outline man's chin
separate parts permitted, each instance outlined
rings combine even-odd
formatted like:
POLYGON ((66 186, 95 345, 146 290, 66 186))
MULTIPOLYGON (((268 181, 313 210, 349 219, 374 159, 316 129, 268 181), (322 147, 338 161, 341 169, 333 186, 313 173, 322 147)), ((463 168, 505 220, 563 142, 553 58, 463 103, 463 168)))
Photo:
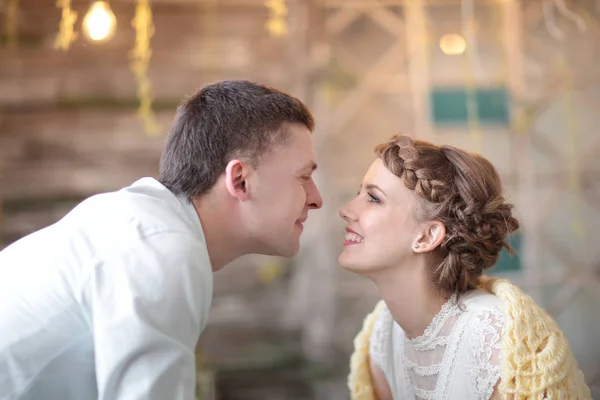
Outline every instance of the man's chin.
POLYGON ((299 252, 299 246, 293 249, 290 249, 280 252, 279 256, 283 257, 290 258, 297 256, 299 252))
POLYGON ((296 243, 273 243, 263 242, 262 247, 254 249, 254 254, 259 254, 269 256, 285 257, 288 258, 296 256, 299 252, 300 245, 298 240, 296 243))
POLYGON ((290 258, 295 256, 299 253, 300 247, 299 241, 298 243, 294 243, 288 244, 284 246, 278 246, 278 248, 274 250, 274 255, 282 257, 290 258))

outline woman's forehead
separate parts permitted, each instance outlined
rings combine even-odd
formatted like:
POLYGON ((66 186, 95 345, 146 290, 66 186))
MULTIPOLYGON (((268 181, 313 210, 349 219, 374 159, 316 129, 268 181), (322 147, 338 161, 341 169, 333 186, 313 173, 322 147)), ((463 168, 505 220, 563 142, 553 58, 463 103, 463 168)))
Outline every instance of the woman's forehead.
POLYGON ((374 161, 364 177, 362 184, 364 188, 369 185, 376 186, 387 196, 402 203, 412 198, 411 194, 411 190, 404 185, 403 179, 392 173, 384 164, 382 160, 378 158, 374 161))

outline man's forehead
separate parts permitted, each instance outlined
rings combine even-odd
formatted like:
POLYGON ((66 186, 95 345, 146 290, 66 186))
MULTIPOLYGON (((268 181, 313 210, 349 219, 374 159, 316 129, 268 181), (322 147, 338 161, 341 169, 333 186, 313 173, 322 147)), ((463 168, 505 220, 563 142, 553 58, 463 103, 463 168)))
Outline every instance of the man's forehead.
POLYGON ((276 146, 266 155, 266 158, 279 165, 286 164, 294 170, 306 170, 309 172, 317 169, 316 154, 311 135, 307 128, 301 129, 296 127, 297 130, 293 132, 287 141, 276 146))

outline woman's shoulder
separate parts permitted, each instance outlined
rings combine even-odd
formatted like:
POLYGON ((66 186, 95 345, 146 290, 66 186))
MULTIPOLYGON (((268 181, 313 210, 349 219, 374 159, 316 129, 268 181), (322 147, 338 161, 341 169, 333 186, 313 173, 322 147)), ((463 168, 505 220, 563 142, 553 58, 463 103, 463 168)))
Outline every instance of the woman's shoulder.
POLYGON ((504 314, 505 310, 505 303, 501 298, 492 293, 491 293, 484 289, 475 289, 463 295, 460 301, 461 304, 467 312, 476 313, 483 313, 490 312, 504 314))
POLYGON ((500 376, 500 366, 502 350, 502 340, 505 327, 504 311, 505 307, 502 299, 484 289, 478 289, 465 295, 462 301, 467 318, 465 328, 462 349, 464 356, 463 360, 467 363, 466 371, 468 375, 470 388, 478 399, 489 399, 500 376))
POLYGON ((463 308, 469 316, 469 321, 467 325, 467 331, 477 336, 484 336, 495 335, 502 335, 505 325, 505 305, 503 300, 497 296, 482 289, 477 289, 465 295, 462 301, 463 308))
POLYGON ((385 371, 387 365, 389 349, 393 324, 393 318, 384 301, 381 301, 377 306, 372 315, 374 317, 372 331, 369 340, 369 352, 373 363, 385 371))

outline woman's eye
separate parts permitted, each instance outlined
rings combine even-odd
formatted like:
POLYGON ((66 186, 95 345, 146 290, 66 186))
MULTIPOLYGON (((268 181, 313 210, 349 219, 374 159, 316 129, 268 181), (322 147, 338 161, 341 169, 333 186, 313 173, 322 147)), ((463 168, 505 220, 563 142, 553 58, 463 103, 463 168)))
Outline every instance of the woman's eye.
MULTIPOLYGON (((367 192, 366 195, 367 193, 368 198, 368 202, 380 203, 378 202, 380 202, 379 198, 372 194, 367 192)), ((356 196, 360 196, 361 194, 361 190, 359 190, 356 192, 356 196)))
POLYGON ((375 196, 369 193, 368 194, 369 198, 369 202, 372 202, 379 203, 380 200, 375 196))

